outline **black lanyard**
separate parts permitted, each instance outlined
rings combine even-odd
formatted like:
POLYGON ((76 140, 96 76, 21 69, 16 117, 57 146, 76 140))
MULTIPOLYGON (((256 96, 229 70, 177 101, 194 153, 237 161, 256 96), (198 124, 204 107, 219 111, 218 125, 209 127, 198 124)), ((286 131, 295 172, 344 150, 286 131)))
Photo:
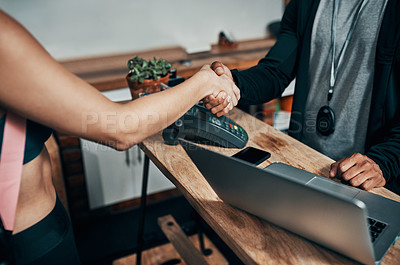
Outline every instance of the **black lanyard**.
POLYGON ((368 0, 362 0, 358 6, 357 14, 354 18, 351 26, 342 49, 339 55, 338 63, 335 69, 336 48, 335 46, 336 34, 336 30, 337 18, 339 6, 339 0, 334 0, 333 16, 332 17, 331 34, 332 60, 331 67, 330 82, 328 94, 328 104, 330 100, 331 100, 336 81, 338 71, 343 61, 344 56, 349 44, 351 38, 354 32, 355 27, 359 19, 361 13, 363 9, 367 4, 368 0))

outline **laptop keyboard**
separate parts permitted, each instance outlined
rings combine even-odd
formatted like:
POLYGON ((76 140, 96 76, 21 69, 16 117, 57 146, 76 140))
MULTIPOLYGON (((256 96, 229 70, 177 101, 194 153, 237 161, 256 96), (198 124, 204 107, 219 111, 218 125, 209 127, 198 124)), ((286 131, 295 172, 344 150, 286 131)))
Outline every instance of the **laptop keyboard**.
POLYGON ((385 228, 386 228, 387 224, 381 222, 371 218, 367 218, 368 222, 369 229, 371 237, 371 241, 373 242, 377 241, 376 240, 385 228))

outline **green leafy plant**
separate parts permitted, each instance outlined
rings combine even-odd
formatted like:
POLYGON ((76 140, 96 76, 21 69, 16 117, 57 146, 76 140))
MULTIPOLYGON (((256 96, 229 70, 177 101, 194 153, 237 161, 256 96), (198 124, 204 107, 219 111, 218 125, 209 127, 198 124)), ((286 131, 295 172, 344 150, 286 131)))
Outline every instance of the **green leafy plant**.
POLYGON ((144 59, 137 56, 134 58, 129 60, 127 65, 129 70, 128 76, 131 82, 136 82, 143 83, 145 79, 150 79, 157 80, 161 77, 163 77, 168 74, 169 70, 170 70, 172 65, 164 59, 156 59, 155 57, 151 60, 147 61, 144 59))

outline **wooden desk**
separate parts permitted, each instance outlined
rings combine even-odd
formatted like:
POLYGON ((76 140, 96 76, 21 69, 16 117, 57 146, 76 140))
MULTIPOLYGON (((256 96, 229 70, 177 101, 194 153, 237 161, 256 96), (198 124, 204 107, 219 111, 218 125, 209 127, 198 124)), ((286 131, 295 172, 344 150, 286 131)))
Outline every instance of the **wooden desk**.
MULTIPOLYGON (((160 133, 143 141, 140 146, 155 164, 176 186, 184 195, 189 202, 194 208, 245 264, 353 264, 354 262, 342 256, 282 229, 256 217, 228 205, 220 200, 180 145, 170 146, 164 144, 160 133)), ((264 167, 273 162, 283 162, 309 171, 322 176, 327 176, 332 160, 268 125, 236 109, 229 116, 246 129, 249 135, 249 141, 248 146, 255 146, 271 152, 272 156, 268 161, 263 162, 260 166, 264 167)), ((400 242, 397 242, 385 257, 382 264, 398 264, 400 256, 400 242)), ((374 189, 375 193, 400 201, 400 197, 384 188, 374 189)), ((230 156, 239 150, 237 149, 227 149, 215 147, 208 147, 230 156)))

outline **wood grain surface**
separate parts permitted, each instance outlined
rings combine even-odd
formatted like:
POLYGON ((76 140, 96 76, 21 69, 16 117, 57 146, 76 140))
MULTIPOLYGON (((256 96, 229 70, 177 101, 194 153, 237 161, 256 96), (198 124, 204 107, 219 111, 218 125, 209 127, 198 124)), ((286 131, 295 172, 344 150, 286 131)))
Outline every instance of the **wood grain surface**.
MULTIPOLYGON (((245 264, 356 264, 354 261, 271 224, 266 221, 244 212, 225 203, 218 197, 180 145, 170 146, 164 144, 160 132, 142 142, 140 146, 155 164, 176 186, 183 194, 189 202, 245 264)), ((248 146, 258 147, 271 153, 271 157, 259 166, 264 167, 273 162, 282 162, 311 172, 323 176, 328 176, 330 165, 333 161, 329 158, 259 120, 235 108, 229 116, 246 130, 249 136, 248 146)), ((399 264, 400 254, 400 243, 398 242, 389 251, 381 264, 399 264)), ((377 188, 373 192, 400 202, 400 197, 384 188, 377 188)), ((207 146, 203 146, 227 155, 232 155, 240 150, 207 146)))

